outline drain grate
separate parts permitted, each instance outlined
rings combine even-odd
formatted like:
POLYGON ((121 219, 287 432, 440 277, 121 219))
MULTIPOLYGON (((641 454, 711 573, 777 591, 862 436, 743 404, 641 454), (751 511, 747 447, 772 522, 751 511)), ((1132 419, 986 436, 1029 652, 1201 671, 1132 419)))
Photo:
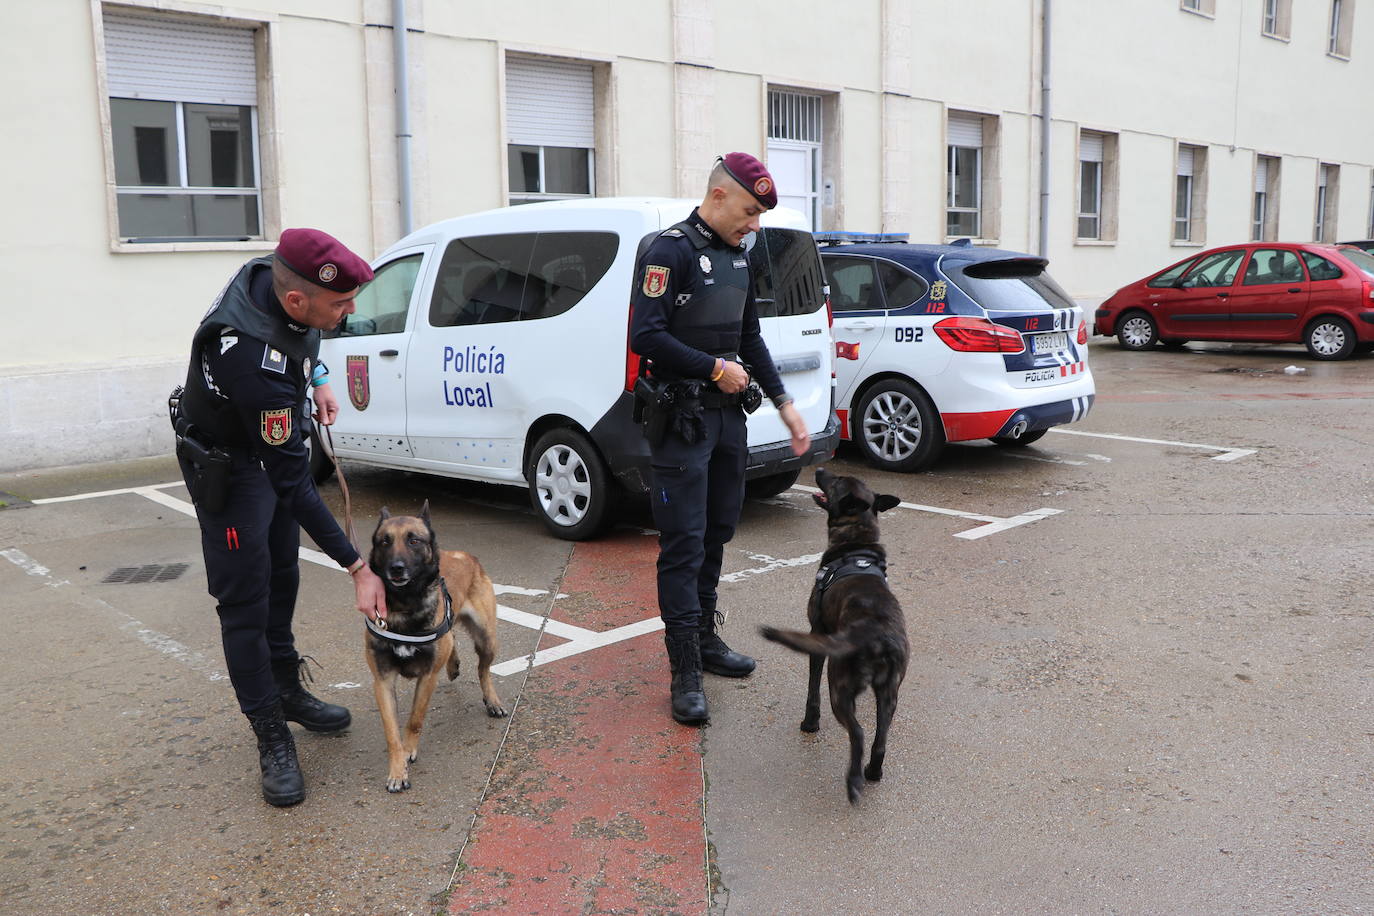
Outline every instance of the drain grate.
POLYGON ((113 570, 102 580, 102 584, 131 584, 172 581, 180 577, 190 566, 186 562, 162 565, 153 564, 134 567, 124 567, 113 570))

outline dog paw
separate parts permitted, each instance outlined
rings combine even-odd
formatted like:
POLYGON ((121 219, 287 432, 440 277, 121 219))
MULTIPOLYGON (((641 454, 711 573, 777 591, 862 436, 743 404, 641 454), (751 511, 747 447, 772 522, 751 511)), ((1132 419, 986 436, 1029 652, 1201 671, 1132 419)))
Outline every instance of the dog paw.
POLYGON ((819 729, 819 720, 805 719, 800 723, 800 730, 809 733, 816 733, 819 729))
POLYGON ((881 767, 868 766, 864 771, 863 775, 866 780, 872 782, 876 782, 881 781, 883 773, 881 767))
POLYGON ((411 786, 408 777, 389 777, 387 783, 387 789, 389 793, 397 793, 408 790, 411 786))
POLYGON ((862 798, 864 785, 861 781, 852 781, 847 784, 847 789, 848 799, 851 805, 857 805, 862 798))
POLYGON ((488 715, 493 718, 503 718, 509 715, 508 711, 502 706, 498 704, 492 704, 485 704, 488 715))

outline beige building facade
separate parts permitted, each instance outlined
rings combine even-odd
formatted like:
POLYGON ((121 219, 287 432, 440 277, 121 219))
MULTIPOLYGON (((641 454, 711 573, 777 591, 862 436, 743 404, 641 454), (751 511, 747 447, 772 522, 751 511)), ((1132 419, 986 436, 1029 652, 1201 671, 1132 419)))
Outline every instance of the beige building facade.
POLYGON ((579 195, 698 196, 715 155, 739 148, 765 157, 787 205, 803 210, 817 230, 904 232, 924 243, 971 236, 975 243, 1045 253, 1060 284, 1089 301, 1199 248, 1257 238, 1330 241, 1374 237, 1374 123, 1365 100, 1374 78, 1374 22, 1364 0, 793 0, 727 3, 722 0, 249 0, 233 5, 171 0, 48 0, 8 4, 0 50, 15 81, 3 100, 10 215, 0 235, 0 271, 7 280, 4 335, 0 335, 0 471, 168 452, 171 442, 162 402, 184 372, 190 333, 216 293, 243 260, 271 250, 282 227, 320 226, 371 257, 405 234, 402 228, 512 203, 579 195))

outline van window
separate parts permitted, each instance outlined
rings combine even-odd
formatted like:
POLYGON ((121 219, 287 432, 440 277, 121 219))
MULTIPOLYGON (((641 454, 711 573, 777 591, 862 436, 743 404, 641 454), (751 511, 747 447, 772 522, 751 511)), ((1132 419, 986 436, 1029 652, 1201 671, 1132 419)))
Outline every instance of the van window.
POLYGON ((495 323, 552 317, 571 309, 601 280, 613 262, 619 246, 618 234, 607 232, 544 232, 474 237, 450 241, 442 258, 430 307, 430 325, 440 327, 495 323))
POLYGON ((462 326, 513 321, 519 317, 522 296, 537 233, 522 233, 453 239, 448 245, 441 260, 429 311, 430 325, 436 327, 462 326))
POLYGON ((945 263, 945 270, 958 287, 984 309, 1004 311, 1023 310, 1042 310, 1046 308, 1074 308, 1076 303, 1045 270, 1043 261, 1026 259, 1014 261, 977 263, 958 265, 945 263))
POLYGON ((814 238, 809 233, 799 230, 764 228, 755 235, 754 243, 749 253, 755 301, 759 318, 792 316, 814 313, 824 306, 822 267, 814 238))
POLYGON ((520 320, 552 317, 566 312, 579 302, 602 278, 609 269, 619 249, 619 236, 612 232, 540 232, 533 251, 530 274, 526 282, 520 320))
POLYGON ((377 269, 372 280, 359 291, 355 299, 355 313, 345 316, 336 333, 327 336, 358 336, 400 332, 404 330, 410 303, 420 268, 422 255, 415 254, 388 263, 377 269))

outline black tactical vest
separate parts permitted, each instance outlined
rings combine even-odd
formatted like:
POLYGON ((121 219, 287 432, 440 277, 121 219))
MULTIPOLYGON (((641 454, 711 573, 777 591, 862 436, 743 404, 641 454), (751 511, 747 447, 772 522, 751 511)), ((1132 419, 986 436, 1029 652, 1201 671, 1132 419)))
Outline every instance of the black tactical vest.
POLYGON ((257 434, 245 428, 225 397, 212 387, 205 348, 228 327, 263 342, 284 353, 287 362, 286 375, 297 387, 299 417, 305 418, 309 368, 318 358, 320 335, 318 330, 289 324, 281 317, 259 308, 251 301, 250 288, 257 271, 271 269, 272 257, 266 256, 246 263, 223 289, 195 332, 180 411, 211 444, 225 446, 248 446, 257 434))
POLYGON ((748 254, 744 249, 712 244, 715 237, 713 230, 696 220, 688 219, 674 225, 667 232, 679 231, 693 247, 693 268, 690 281, 678 296, 669 321, 669 332, 684 344, 717 357, 737 358, 744 307, 750 282, 748 254))

